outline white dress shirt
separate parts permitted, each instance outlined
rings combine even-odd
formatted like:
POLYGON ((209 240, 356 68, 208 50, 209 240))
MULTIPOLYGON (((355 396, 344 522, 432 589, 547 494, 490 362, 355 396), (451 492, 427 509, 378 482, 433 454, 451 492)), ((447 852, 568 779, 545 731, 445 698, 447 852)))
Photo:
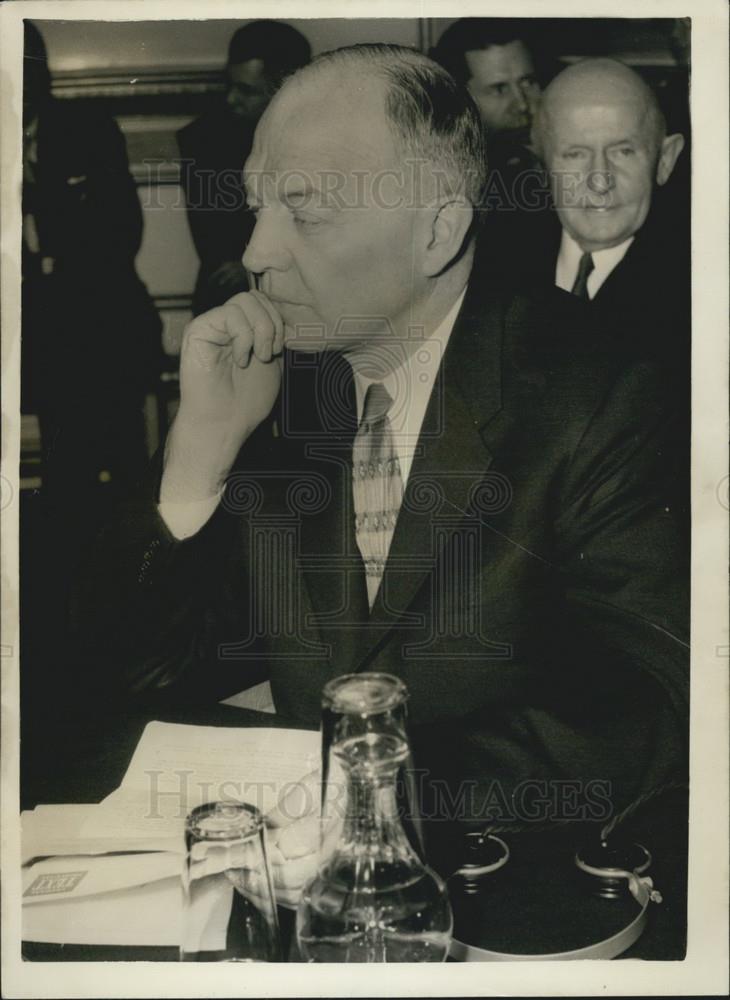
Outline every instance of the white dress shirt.
MULTIPOLYGON (((623 258, 634 239, 633 235, 624 242, 614 247, 591 252, 594 268, 587 280, 588 299, 592 299, 613 270, 623 258)), ((563 229, 559 252, 556 264, 555 279, 556 286, 570 293, 577 277, 580 260, 584 252, 573 238, 563 229)))
POLYGON ((364 402, 368 387, 374 382, 382 382, 393 401, 388 414, 400 468, 403 485, 405 489, 414 457, 417 451, 419 436, 431 394, 448 341, 465 294, 464 290, 432 335, 405 354, 401 363, 384 377, 374 377, 366 362, 361 362, 356 356, 348 359, 353 370, 356 394, 358 425, 362 417, 364 402))
MULTIPOLYGON (((356 356, 348 357, 353 370, 356 393, 358 424, 362 416, 364 401, 368 386, 375 381, 382 381, 393 400, 388 416, 392 427, 394 443, 398 456, 403 484, 405 488, 417 447, 421 428, 430 397, 446 346, 465 295, 465 288, 435 331, 425 340, 403 357, 403 361, 382 378, 374 374, 367 361, 356 356)), ((197 533, 209 519, 218 505, 221 493, 202 500, 178 503, 166 501, 159 504, 159 513, 173 536, 181 541, 197 533)), ((392 352, 397 356, 397 344, 392 352)))

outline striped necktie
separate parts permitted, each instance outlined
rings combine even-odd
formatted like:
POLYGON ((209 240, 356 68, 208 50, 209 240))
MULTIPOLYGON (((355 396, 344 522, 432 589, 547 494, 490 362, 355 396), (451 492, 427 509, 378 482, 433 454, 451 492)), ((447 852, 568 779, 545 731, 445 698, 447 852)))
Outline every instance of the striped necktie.
POLYGON ((362 417, 353 444, 353 494, 357 543, 364 562, 369 605, 371 610, 379 588, 403 497, 403 485, 398 457, 394 445, 392 428, 387 415, 393 401, 382 383, 373 383, 367 388, 362 417))
POLYGON ((588 279, 595 267, 591 253, 586 252, 582 254, 580 260, 576 278, 571 290, 571 294, 583 299, 589 298, 587 285, 588 279))

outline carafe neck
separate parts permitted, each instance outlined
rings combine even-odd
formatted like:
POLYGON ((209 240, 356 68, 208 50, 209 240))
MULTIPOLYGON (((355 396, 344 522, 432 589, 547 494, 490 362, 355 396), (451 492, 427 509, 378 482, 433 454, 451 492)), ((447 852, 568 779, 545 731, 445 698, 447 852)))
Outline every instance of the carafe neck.
POLYGON ((372 854, 382 854, 410 861, 418 860, 405 833, 400 816, 397 789, 397 765, 382 765, 376 769, 351 768, 347 774, 347 793, 345 817, 341 837, 341 843, 345 849, 352 848, 372 854))

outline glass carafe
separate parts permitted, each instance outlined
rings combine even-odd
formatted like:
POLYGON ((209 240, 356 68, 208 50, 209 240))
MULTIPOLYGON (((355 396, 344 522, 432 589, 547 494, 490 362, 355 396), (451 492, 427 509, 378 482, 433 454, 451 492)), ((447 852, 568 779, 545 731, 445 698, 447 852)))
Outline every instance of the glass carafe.
MULTIPOLYGON (((325 687, 323 702, 323 761, 322 846, 318 873, 304 890, 297 916, 297 939, 302 959, 314 962, 391 962, 444 961, 448 953, 452 929, 452 913, 444 882, 425 865, 405 831, 400 814, 397 788, 399 772, 409 771, 410 751, 405 725, 406 688, 399 679, 385 674, 363 673, 337 678, 325 687), (339 837, 331 847, 332 811, 340 811, 339 837), (334 773, 336 794, 332 795, 334 773)), ((417 809, 412 792, 408 809, 414 817, 417 809)))

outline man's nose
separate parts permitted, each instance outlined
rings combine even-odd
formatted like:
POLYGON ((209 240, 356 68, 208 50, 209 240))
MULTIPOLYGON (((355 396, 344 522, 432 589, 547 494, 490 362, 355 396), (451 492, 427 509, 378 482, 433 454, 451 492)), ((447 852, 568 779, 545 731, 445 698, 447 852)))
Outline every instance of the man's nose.
POLYGON ((255 274, 260 274, 270 270, 284 270, 288 265, 288 253, 285 248, 281 226, 275 218, 271 210, 260 209, 253 232, 243 255, 242 262, 245 269, 255 274))
POLYGON ((612 190, 615 184, 613 175, 610 169, 607 159, 604 154, 597 154, 593 159, 587 180, 587 184, 590 190, 597 194, 605 194, 612 190))
POLYGON ((522 88, 519 84, 512 84, 511 87, 512 102, 516 110, 523 112, 527 111, 529 106, 528 103, 527 98, 522 88))

